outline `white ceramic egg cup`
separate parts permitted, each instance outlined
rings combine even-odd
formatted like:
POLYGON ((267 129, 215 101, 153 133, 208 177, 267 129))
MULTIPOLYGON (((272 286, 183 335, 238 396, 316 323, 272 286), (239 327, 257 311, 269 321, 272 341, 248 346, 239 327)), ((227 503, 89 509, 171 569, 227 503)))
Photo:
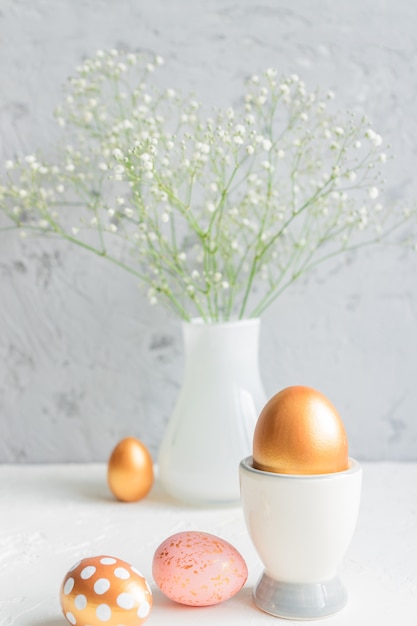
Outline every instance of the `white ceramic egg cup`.
POLYGON ((294 475, 270 473, 255 469, 252 464, 252 457, 247 457, 240 462, 241 500, 246 523, 252 541, 265 567, 253 593, 255 604, 264 611, 274 616, 292 619, 315 619, 329 616, 341 610, 347 602, 347 592, 337 574, 337 570, 350 543, 355 529, 359 508, 362 477, 362 469, 357 461, 349 458, 349 468, 342 472, 318 475, 294 475))

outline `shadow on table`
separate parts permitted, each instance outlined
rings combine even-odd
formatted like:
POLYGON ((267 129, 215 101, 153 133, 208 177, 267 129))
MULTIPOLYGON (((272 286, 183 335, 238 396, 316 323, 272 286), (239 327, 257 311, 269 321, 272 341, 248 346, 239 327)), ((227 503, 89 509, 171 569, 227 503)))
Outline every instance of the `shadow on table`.
POLYGON ((33 622, 32 622, 31 626, 68 626, 68 622, 67 621, 63 616, 59 617, 49 618, 44 618, 40 620, 38 619, 33 622))
MULTIPOLYGON (((106 468, 96 467, 91 472, 83 468, 77 468, 75 464, 71 469, 64 465, 56 468, 53 474, 43 475, 38 483, 41 487, 43 499, 64 500, 70 498, 74 502, 86 501, 114 503, 118 502, 110 491, 107 482, 107 473, 106 468)), ((156 477, 153 487, 147 496, 141 502, 146 502, 154 507, 166 507, 186 509, 196 509, 235 508, 236 504, 225 505, 220 503, 217 508, 215 504, 206 505, 190 504, 179 501, 166 493, 156 477)), ((138 504, 138 501, 131 503, 120 503, 121 507, 138 504)))
POLYGON ((161 618, 166 618, 165 624, 169 624, 170 622, 179 623, 183 626, 196 626, 197 623, 206 624, 212 624, 219 620, 223 624, 229 621, 234 624, 239 616, 243 620, 248 618, 248 612, 253 611, 255 615, 258 611, 252 600, 252 586, 245 587, 232 598, 219 604, 205 607, 197 607, 181 605, 170 600, 158 589, 153 590, 153 603, 152 614, 161 618))
MULTIPOLYGON (((166 617, 166 622, 168 625, 172 621, 179 623, 178 619, 183 626, 195 626, 199 622, 204 625, 212 623, 212 620, 220 619, 222 623, 226 623, 229 615, 231 621, 235 620, 236 616, 247 617, 248 610, 258 611, 252 601, 252 587, 248 587, 243 588, 236 596, 225 602, 216 605, 205 607, 193 607, 178 604, 170 600, 158 589, 153 590, 153 603, 152 614, 161 618, 166 617)), ((37 619, 31 623, 31 626, 68 626, 68 621, 62 616, 47 618, 37 619)))
POLYGON ((156 480, 151 491, 146 498, 146 500, 154 505, 160 505, 163 507, 170 506, 171 508, 192 509, 200 509, 202 510, 207 509, 214 510, 217 508, 223 510, 227 508, 237 508, 235 507, 241 504, 237 502, 229 504, 219 503, 220 504, 213 503, 209 504, 189 503, 177 500, 165 491, 157 479, 156 480))
POLYGON ((75 501, 85 500, 104 501, 110 502, 115 500, 108 488, 106 480, 106 475, 100 476, 76 476, 68 475, 58 472, 55 475, 42 478, 42 486, 47 495, 51 495, 55 499, 68 499, 69 496, 75 501))

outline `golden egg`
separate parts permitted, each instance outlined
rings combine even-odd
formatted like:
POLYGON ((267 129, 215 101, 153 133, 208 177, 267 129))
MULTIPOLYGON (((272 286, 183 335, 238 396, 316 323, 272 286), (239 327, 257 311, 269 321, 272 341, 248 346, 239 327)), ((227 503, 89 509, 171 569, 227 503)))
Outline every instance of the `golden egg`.
POLYGON ((153 463, 151 455, 145 445, 137 439, 132 437, 127 437, 119 442, 113 451, 109 459, 107 476, 109 488, 117 499, 127 502, 137 501, 145 497, 151 489, 154 479, 153 463))
POLYGON ((303 386, 293 386, 280 391, 269 400, 261 412, 256 425, 253 442, 253 466, 257 469, 270 472, 288 474, 321 474, 339 472, 348 469, 348 443, 343 423, 333 404, 321 393, 311 388, 303 386))

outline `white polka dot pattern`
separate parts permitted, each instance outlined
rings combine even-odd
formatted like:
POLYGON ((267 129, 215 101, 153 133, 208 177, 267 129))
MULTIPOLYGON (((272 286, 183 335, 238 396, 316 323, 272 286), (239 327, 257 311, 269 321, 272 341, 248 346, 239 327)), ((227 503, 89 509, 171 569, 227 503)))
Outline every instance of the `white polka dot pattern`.
POLYGON ((151 607, 147 601, 142 601, 137 611, 137 616, 142 619, 145 618, 149 615, 151 607))
POLYGON ((111 609, 108 605, 104 604, 100 604, 96 609, 96 615, 99 620, 104 622, 109 621, 112 615, 112 613, 111 609))
POLYGON ((130 576, 130 574, 127 569, 121 567, 117 567, 114 571, 114 575, 118 578, 125 580, 129 578, 130 576))
POLYGON ((85 595, 81 594, 80 594, 75 598, 74 603, 77 609, 81 610, 87 607, 87 599, 85 595))
POLYGON ((94 590, 96 594, 101 595, 105 593, 110 587, 110 582, 109 580, 104 578, 99 578, 94 584, 94 590))
POLYGON ((70 578, 68 578, 64 586, 64 594, 67 595, 71 592, 74 586, 74 580, 71 576, 70 578))
POLYGON ((92 577, 95 573, 96 572, 96 568, 93 566, 87 566, 82 570, 80 575, 82 579, 86 580, 92 577))
POLYGON ((127 593, 120 593, 116 600, 117 605, 122 608, 125 609, 129 610, 133 608, 135 604, 135 601, 131 594, 127 593))
POLYGON ((61 586, 61 604, 64 615, 72 626, 141 626, 149 615, 152 605, 152 593, 146 580, 137 570, 127 563, 114 557, 106 556, 99 556, 81 560, 69 570, 61 586))

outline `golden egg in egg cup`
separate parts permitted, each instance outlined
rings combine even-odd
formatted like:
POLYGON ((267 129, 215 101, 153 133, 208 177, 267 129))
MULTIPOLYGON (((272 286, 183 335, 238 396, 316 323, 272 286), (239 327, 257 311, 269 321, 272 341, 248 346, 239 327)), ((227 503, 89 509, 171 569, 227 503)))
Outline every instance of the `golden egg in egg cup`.
POLYGON ((341 610, 347 604, 347 592, 336 572, 350 544, 356 525, 359 510, 362 476, 362 468, 358 462, 350 458, 348 468, 343 471, 324 474, 282 474, 255 469, 251 455, 240 462, 240 482, 242 507, 249 534, 265 569, 254 589, 253 595, 255 604, 262 610, 274 616, 291 619, 315 619, 327 617, 341 610))

